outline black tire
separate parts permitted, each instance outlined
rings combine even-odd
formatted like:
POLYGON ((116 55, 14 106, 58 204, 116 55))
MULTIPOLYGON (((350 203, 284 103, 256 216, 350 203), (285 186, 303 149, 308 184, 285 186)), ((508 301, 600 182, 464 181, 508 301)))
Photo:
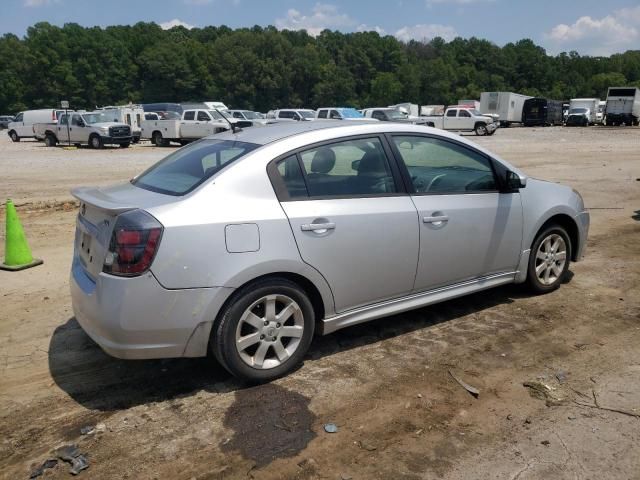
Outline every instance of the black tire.
MULTIPOLYGON (((221 365, 233 375, 244 380, 254 383, 260 383, 270 381, 289 373, 301 363, 312 341, 315 322, 315 316, 313 307, 306 293, 295 283, 283 278, 269 278, 249 284, 237 291, 221 312, 212 329, 209 346, 210 350, 221 365), (298 345, 288 358, 278 365, 267 369, 262 369, 251 366, 243 360, 236 346, 236 333, 242 317, 247 309, 267 295, 281 295, 293 300, 298 306, 302 314, 303 330, 298 345)), ((267 351, 274 355, 276 350, 267 346, 267 351)), ((255 345, 259 345, 270 340, 261 340, 255 345)))
POLYGON ((488 130, 485 124, 481 123, 477 123, 474 129, 476 135, 479 136, 485 136, 488 134, 488 130))
POLYGON ((530 252, 527 276, 527 283, 529 288, 534 292, 538 294, 544 294, 556 290, 562 283, 568 270, 570 263, 572 251, 572 246, 568 235, 566 231, 562 226, 555 224, 551 224, 539 232, 534 241, 530 252), (565 256, 565 261, 560 273, 550 284, 546 284, 541 281, 536 273, 536 268, 547 261, 539 259, 537 255, 542 243, 548 238, 555 235, 561 237, 565 244, 566 250, 565 256))
POLYGON ((128 143, 124 143, 120 144, 120 148, 128 148, 130 147, 130 143, 126 142, 128 143))
POLYGON ((90 136, 89 140, 89 144, 90 148, 97 149, 101 149, 105 146, 102 140, 102 138, 98 135, 95 134, 90 136))
POLYGON ((79 143, 74 143, 74 146, 79 149, 80 147, 81 149, 81 144, 79 143))
POLYGON ((57 141, 55 137, 52 135, 46 135, 44 139, 44 143, 46 147, 54 147, 57 145, 57 141))
POLYGON ((168 146, 169 142, 165 139, 164 139, 162 134, 163 133, 155 131, 152 136, 152 143, 158 147, 164 147, 168 146))
POLYGON ((18 136, 17 132, 16 132, 12 130, 12 131, 9 132, 9 135, 12 141, 14 142, 18 142, 20 141, 20 137, 18 136))

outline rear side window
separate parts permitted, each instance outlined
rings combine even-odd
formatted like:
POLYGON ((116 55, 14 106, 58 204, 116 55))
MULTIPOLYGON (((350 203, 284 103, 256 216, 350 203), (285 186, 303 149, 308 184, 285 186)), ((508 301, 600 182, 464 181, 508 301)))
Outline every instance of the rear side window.
POLYGON ((326 119, 327 117, 327 111, 325 110, 320 110, 318 114, 318 118, 321 118, 326 119))
POLYGON ((191 191, 226 166, 239 159, 258 147, 256 144, 227 140, 219 140, 205 139, 193 143, 174 152, 132 180, 133 185, 149 190, 171 195, 183 195, 191 191))
POLYGON ((414 189, 416 193, 466 193, 488 191, 494 191, 498 189, 490 162, 485 156, 454 143, 427 137, 393 136, 394 143, 409 173, 414 189))
POLYGON ((195 111, 188 111, 184 113, 184 120, 194 120, 195 118, 195 111))
POLYGON ((456 110, 448 110, 446 114, 447 117, 455 117, 457 112, 456 110))
POLYGON ((304 178, 300 166, 297 155, 293 155, 277 163, 277 168, 278 172, 284 183, 290 199, 302 198, 306 198, 308 194, 304 178))
POLYGON ((300 157, 308 191, 311 197, 324 197, 374 195, 392 194, 397 192, 388 159, 379 138, 367 138, 350 140, 322 146, 302 152, 300 157))
POLYGON ((294 117, 294 116, 293 112, 287 111, 281 111, 279 114, 279 118, 289 119, 293 119, 294 117))

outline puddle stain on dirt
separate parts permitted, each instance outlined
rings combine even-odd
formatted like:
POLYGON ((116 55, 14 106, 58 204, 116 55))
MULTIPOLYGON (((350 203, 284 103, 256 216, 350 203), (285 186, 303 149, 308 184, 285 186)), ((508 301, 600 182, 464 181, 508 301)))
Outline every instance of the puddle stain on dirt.
POLYGON ((239 452, 242 456, 255 462, 256 467, 263 467, 278 458, 294 456, 306 448, 307 444, 317 436, 311 429, 316 417, 309 409, 310 398, 276 385, 269 384, 236 391, 234 402, 225 414, 224 426, 234 431, 233 437, 222 442, 220 447, 223 452, 239 452))

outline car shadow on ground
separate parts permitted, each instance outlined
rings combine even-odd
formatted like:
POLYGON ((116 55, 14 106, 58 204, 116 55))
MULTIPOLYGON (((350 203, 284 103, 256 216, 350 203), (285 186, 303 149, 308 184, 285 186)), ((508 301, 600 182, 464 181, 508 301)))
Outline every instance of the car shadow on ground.
POLYGON ((632 219, 636 221, 640 221, 640 210, 636 210, 632 216, 631 217, 632 219))
MULTIPOLYGON (((201 390, 220 393, 242 390, 250 386, 232 377, 213 358, 148 360, 120 360, 107 355, 82 329, 74 318, 70 318, 66 323, 56 328, 50 340, 48 361, 51 375, 56 384, 74 400, 88 409, 104 411, 114 411, 152 402, 159 402, 185 395, 194 394, 201 390)), ((393 316, 354 326, 323 337, 316 337, 307 355, 308 359, 316 359, 429 327, 500 305, 512 303, 516 299, 531 296, 519 285, 508 285, 393 316)), ((569 271, 565 283, 571 280, 572 275, 569 271)))

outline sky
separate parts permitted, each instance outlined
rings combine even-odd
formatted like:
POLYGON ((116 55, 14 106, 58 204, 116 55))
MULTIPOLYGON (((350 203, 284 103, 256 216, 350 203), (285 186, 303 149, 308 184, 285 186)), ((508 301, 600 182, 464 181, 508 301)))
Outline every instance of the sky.
POLYGON ((226 25, 232 28, 273 25, 280 29, 304 29, 315 36, 325 28, 347 32, 375 30, 382 34, 393 35, 402 40, 428 40, 437 35, 449 41, 457 36, 468 38, 473 36, 489 40, 501 46, 528 37, 552 54, 574 50, 583 55, 608 55, 640 48, 640 0, 341 0, 48 0, 2 0, 0 32, 23 36, 29 26, 42 20, 57 25, 72 22, 85 26, 133 24, 140 21, 153 21, 166 28, 183 24, 186 28, 226 25))

